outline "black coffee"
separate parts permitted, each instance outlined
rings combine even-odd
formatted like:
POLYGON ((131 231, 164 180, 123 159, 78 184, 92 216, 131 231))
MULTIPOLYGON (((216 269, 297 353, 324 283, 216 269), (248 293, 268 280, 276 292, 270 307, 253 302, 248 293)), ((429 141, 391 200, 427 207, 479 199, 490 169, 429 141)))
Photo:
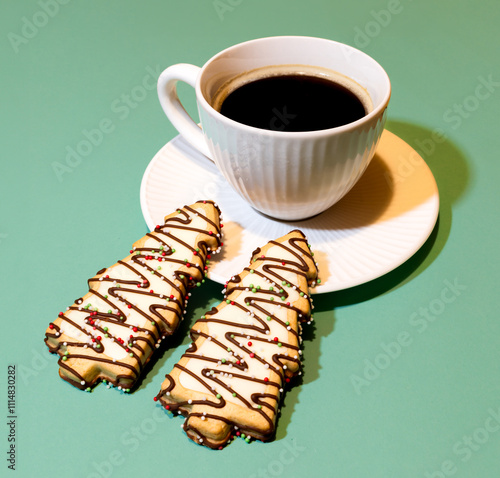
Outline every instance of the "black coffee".
POLYGON ((321 130, 341 126, 352 122, 364 117, 367 113, 361 100, 350 90, 344 86, 329 79, 314 76, 295 74, 285 74, 278 76, 264 77, 244 84, 233 91, 224 99, 219 112, 229 118, 238 122, 261 129, 295 132, 321 130))

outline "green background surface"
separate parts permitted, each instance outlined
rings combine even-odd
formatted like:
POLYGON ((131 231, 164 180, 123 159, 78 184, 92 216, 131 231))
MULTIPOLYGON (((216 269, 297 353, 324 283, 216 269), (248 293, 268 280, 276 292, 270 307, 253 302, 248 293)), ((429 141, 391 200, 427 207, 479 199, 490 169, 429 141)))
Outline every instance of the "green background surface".
MULTIPOLYGON (((382 0, 343 2, 338 0, 98 1, 1 1, 0 25, 1 91, 0 307, 3 332, 0 372, 2 476, 72 477, 149 476, 196 477, 308 476, 363 477, 500 477, 500 323, 498 319, 498 261, 500 65, 498 60, 500 8, 498 2, 382 0), (384 277, 354 289, 316 296, 315 324, 304 331, 304 379, 286 394, 275 441, 268 443, 236 441, 219 453, 193 444, 180 429, 182 419, 168 417, 152 402, 164 377, 185 350, 188 329, 204 310, 221 300, 221 286, 210 281, 194 298, 186 320, 135 393, 128 395, 99 386, 91 394, 80 391, 58 378, 56 361, 43 342, 45 327, 64 308, 85 292, 87 278, 126 255, 131 244, 147 231, 139 203, 140 178, 153 155, 177 134, 160 109, 153 83, 161 70, 179 61, 201 65, 222 48, 253 38, 284 34, 310 35, 342 41, 366 51, 385 67, 394 85, 387 127, 419 151, 431 168, 439 186, 441 202, 439 222, 427 243, 410 261, 384 277), (8 470, 7 364, 16 364, 16 472, 8 470), (68 148, 76 148, 88 132, 105 124, 106 131, 79 164, 67 165, 68 148), (134 90, 137 101, 127 104, 123 98, 134 90), (437 132, 445 135, 445 141, 435 141, 437 132), (405 336, 404 345, 394 345, 405 336)), ((191 113, 196 110, 191 90, 180 88, 191 113)))

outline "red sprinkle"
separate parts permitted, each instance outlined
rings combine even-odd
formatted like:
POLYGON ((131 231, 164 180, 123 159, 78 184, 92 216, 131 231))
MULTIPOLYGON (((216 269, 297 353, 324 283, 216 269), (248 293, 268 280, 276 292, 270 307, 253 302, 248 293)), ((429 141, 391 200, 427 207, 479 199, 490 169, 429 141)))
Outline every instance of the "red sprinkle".
POLYGON ((274 340, 276 342, 278 342, 279 338, 278 340, 278 337, 274 337, 273 341, 274 340))
POLYGON ((288 383, 290 382, 290 378, 286 378, 285 380, 287 384, 288 383))
POLYGON ((131 304, 127 304, 129 305, 127 306, 129 309, 133 307, 132 306, 131 304))
POLYGON ((155 402, 159 399, 155 396, 153 399, 155 402))
POLYGON ((153 291, 151 288, 150 293, 154 293, 154 289, 153 291))
POLYGON ((250 340, 248 343, 248 346, 252 346, 252 342, 250 340))
POLYGON ((165 409, 168 410, 170 410, 170 406, 169 405, 165 405, 165 409))
POLYGON ((50 322, 49 327, 50 329, 54 329, 54 325, 51 323, 50 322))
POLYGON ((250 353, 249 357, 250 356, 252 358, 256 357, 255 356, 255 354, 254 353, 250 353))
POLYGON ((63 312, 59 312, 58 316, 61 316, 59 317, 63 316, 63 312))
POLYGON ((265 382, 268 382, 269 380, 268 376, 267 378, 266 376, 264 379, 265 382))
MULTIPOLYGON (((136 332, 138 331, 138 328, 137 327, 133 327, 133 331, 136 332)), ((132 338, 132 335, 131 336, 132 338)))

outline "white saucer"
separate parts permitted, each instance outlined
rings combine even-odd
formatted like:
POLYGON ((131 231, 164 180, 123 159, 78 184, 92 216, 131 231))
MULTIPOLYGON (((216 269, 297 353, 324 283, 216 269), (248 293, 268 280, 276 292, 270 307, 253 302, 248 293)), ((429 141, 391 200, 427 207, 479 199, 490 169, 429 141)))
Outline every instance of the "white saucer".
POLYGON ((409 145, 392 133, 385 130, 378 146, 376 154, 363 176, 344 198, 322 214, 304 221, 288 222, 273 220, 257 212, 233 191, 212 162, 192 148, 179 136, 170 141, 154 156, 143 176, 140 194, 141 206, 147 225, 151 229, 163 221, 163 217, 180 206, 204 199, 214 200, 222 211, 224 227, 224 250, 212 258, 209 278, 223 284, 233 275, 248 265, 251 254, 256 248, 297 228, 302 230, 307 236, 319 266, 321 282, 312 292, 317 293, 336 291, 359 285, 379 277, 401 265, 422 246, 432 231, 439 213, 439 197, 436 182, 426 163, 409 145))

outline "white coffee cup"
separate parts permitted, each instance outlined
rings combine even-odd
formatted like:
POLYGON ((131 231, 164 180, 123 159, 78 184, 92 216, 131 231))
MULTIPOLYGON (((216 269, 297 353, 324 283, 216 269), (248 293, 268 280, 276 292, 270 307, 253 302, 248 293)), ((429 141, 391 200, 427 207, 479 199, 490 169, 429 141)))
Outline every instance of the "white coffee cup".
POLYGON ((362 175, 373 156, 384 127, 391 88, 388 75, 376 61, 364 53, 350 46, 326 39, 294 36, 282 36, 258 39, 238 44, 224 50, 208 60, 202 68, 188 64, 173 65, 161 73, 158 82, 159 100, 167 116, 186 141, 213 161, 234 190, 257 210, 276 219, 289 220, 301 220, 323 212, 344 196, 362 175), (321 76, 325 70, 336 72, 361 88, 372 102, 371 111, 359 120, 334 128, 313 131, 291 132, 254 128, 225 117, 212 106, 215 95, 229 80, 254 69, 282 65, 306 66, 309 71, 317 69, 321 76), (177 96, 176 83, 182 80, 195 88, 201 127, 188 115, 177 96))

